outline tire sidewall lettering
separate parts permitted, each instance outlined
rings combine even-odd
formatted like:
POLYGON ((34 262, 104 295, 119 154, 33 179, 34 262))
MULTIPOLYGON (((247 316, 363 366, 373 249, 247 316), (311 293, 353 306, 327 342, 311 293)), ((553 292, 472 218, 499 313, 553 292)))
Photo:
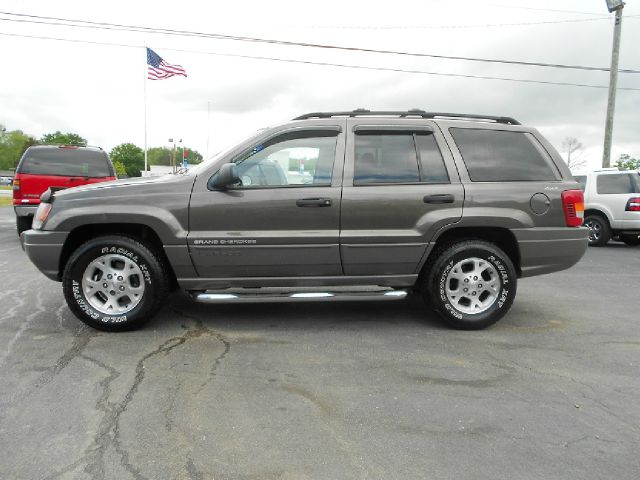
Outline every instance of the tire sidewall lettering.
POLYGON ((511 282, 509 275, 509 270, 503 261, 495 255, 484 250, 480 252, 476 251, 468 251, 461 253, 454 254, 446 264, 442 267, 438 282, 438 296, 441 302, 444 313, 459 320, 463 320, 465 317, 470 320, 483 317, 493 311, 502 309, 507 303, 512 288, 508 288, 511 282), (473 315, 467 315, 460 312, 449 302, 446 293, 447 278, 455 263, 460 260, 470 256, 476 256, 482 258, 491 264, 497 271, 500 277, 500 285, 497 299, 492 307, 481 314, 473 315))
MULTIPOLYGON (((76 271, 74 275, 78 280, 72 278, 72 292, 74 300, 78 306, 90 319, 104 323, 116 324, 120 323, 127 322, 130 317, 126 314, 109 316, 98 312, 89 305, 87 301, 81 286, 83 271, 76 271)), ((112 254, 116 254, 124 256, 136 263, 142 272, 144 278, 144 282, 148 285, 152 285, 152 279, 150 269, 137 253, 127 248, 116 245, 107 245, 94 250, 93 258, 103 255, 112 254)), ((130 314, 140 308, 146 302, 144 297, 141 302, 132 312, 127 312, 130 314)), ((77 270, 84 270, 88 264, 83 263, 83 267, 77 270)))

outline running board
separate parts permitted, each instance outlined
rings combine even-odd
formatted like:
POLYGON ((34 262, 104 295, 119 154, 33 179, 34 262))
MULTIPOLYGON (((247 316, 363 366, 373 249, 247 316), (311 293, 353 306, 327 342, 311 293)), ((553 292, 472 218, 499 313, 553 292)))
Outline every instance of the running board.
POLYGON ((233 303, 253 303, 286 302, 333 301, 368 301, 372 300, 383 301, 400 300, 406 298, 408 293, 406 290, 380 289, 346 290, 339 287, 334 290, 321 291, 308 289, 292 290, 285 290, 272 288, 254 289, 238 289, 218 291, 192 292, 192 296, 197 302, 218 304, 233 303))

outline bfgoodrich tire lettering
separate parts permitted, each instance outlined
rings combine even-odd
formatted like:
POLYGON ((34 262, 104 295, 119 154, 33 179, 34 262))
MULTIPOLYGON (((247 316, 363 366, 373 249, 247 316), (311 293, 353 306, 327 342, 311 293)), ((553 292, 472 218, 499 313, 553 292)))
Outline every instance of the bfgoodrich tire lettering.
POLYGON ((493 244, 480 240, 467 240, 448 245, 437 252, 435 261, 428 276, 427 287, 424 295, 444 320, 453 328, 472 330, 481 329, 493 324, 505 315, 512 305, 517 289, 517 276, 510 258, 499 248, 493 244))
POLYGON ((168 282, 159 259, 152 249, 135 239, 127 236, 114 235, 95 238, 80 246, 72 255, 66 265, 63 275, 63 290, 68 306, 79 319, 93 328, 109 331, 122 331, 137 328, 157 313, 168 291, 168 282), (91 272, 95 270, 95 277, 91 279, 91 272), (115 273, 123 271, 121 276, 115 273))

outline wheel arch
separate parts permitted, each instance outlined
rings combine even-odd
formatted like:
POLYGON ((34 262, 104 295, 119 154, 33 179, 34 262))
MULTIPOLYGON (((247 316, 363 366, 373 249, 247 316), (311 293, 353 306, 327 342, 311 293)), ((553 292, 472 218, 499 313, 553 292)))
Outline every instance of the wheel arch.
POLYGON ((585 209, 584 215, 585 219, 590 215, 596 215, 602 217, 606 221, 610 228, 611 226, 611 220, 607 212, 603 209, 596 208, 592 207, 588 207, 590 208, 585 209))
POLYGON ((88 224, 77 227, 70 232, 64 244, 59 261, 59 275, 61 278, 67 263, 67 262, 75 250, 84 243, 94 238, 105 235, 122 235, 132 237, 146 244, 157 254, 164 265, 169 276, 171 290, 177 288, 177 278, 164 249, 162 241, 156 232, 150 227, 144 224, 126 223, 102 223, 100 224, 88 224))
POLYGON ((432 245, 428 254, 420 267, 419 274, 418 285, 422 285, 431 267, 434 263, 436 258, 446 246, 459 241, 472 240, 481 240, 489 242, 495 245, 505 252, 513 264, 518 277, 522 275, 520 250, 515 236, 509 229, 500 227, 474 227, 454 227, 441 232, 432 245))

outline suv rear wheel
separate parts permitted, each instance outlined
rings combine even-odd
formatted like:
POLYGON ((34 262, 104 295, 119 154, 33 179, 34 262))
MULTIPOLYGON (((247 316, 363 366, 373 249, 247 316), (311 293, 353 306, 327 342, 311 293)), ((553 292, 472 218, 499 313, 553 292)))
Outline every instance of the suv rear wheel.
POLYGON ((511 306, 516 295, 517 281, 516 271, 509 257, 494 244, 480 240, 468 240, 448 245, 439 251, 428 277, 426 290, 423 294, 445 321, 454 328, 470 330, 481 329, 493 324, 505 315, 511 306))
POLYGON ((163 270, 161 262, 152 249, 135 239, 127 236, 114 235, 98 237, 83 244, 72 254, 64 269, 63 278, 63 290, 67 303, 74 314, 83 322, 96 329, 108 331, 122 331, 137 328, 156 314, 168 292, 168 280, 163 270))
POLYGON ((595 246, 597 247, 606 245, 611 237, 611 231, 607 221, 601 215, 587 215, 584 221, 584 225, 589 229, 589 236, 588 238, 589 246, 595 246))

